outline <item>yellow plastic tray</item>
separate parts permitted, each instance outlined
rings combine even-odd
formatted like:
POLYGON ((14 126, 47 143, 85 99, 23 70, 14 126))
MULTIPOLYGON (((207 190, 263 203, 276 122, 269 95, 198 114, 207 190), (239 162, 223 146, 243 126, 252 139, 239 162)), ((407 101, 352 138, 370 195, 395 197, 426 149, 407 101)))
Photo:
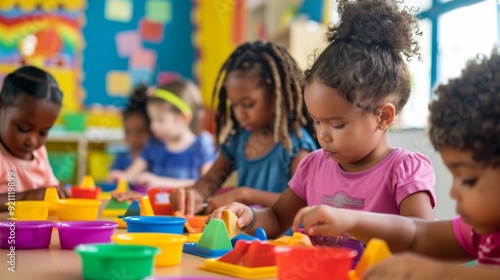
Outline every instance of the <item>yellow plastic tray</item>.
POLYGON ((206 259, 204 265, 200 269, 213 272, 231 276, 240 278, 249 279, 269 278, 273 278, 277 276, 277 266, 261 267, 251 268, 218 261, 217 259, 206 259))
POLYGON ((103 209, 101 213, 101 216, 104 217, 117 217, 125 214, 127 209, 103 209))

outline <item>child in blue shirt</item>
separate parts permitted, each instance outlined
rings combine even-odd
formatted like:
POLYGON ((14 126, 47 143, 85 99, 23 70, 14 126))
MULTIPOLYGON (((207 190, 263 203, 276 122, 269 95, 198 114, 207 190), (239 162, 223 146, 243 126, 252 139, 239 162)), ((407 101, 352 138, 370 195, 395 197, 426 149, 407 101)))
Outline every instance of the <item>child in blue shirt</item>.
POLYGON ((146 108, 146 97, 147 87, 141 84, 136 87, 129 99, 123 112, 123 118, 125 133, 125 141, 129 149, 129 151, 117 153, 113 164, 112 165, 111 170, 126 170, 132 163, 134 159, 138 157, 144 145, 151 134, 149 129, 150 123, 146 108))
POLYGON ((213 99, 218 96, 218 106, 216 110, 216 127, 217 143, 227 140, 220 146, 222 152, 207 175, 203 176, 192 188, 175 190, 170 197, 173 209, 187 215, 192 215, 201 210, 203 202, 208 202, 208 207, 204 210, 209 213, 216 208, 231 202, 240 202, 249 205, 271 206, 286 188, 300 160, 318 147, 312 137, 312 127, 309 122, 303 100, 303 85, 302 74, 296 63, 285 48, 270 42, 254 42, 244 44, 237 48, 223 65, 216 82, 213 99), (237 187, 221 194, 216 195, 224 182, 233 171, 237 171, 237 187))
POLYGON ((201 96, 198 89, 193 83, 179 78, 157 88, 148 89, 147 110, 150 120, 150 128, 152 135, 147 141, 138 158, 133 161, 132 165, 123 172, 117 171, 112 172, 110 179, 115 180, 124 177, 134 184, 149 187, 168 187, 173 188, 190 186, 210 169, 216 156, 214 144, 211 136, 205 133, 196 134, 203 112, 201 96))

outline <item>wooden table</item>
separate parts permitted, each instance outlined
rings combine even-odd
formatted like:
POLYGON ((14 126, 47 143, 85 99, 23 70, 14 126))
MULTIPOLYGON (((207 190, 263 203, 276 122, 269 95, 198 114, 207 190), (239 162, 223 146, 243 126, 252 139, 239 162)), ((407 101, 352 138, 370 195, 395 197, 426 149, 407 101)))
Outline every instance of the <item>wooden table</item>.
MULTIPOLYGON (((82 268, 80 256, 71 250, 64 250, 60 248, 58 232, 54 229, 50 245, 48 249, 26 250, 15 250, 16 261, 15 273, 8 270, 9 264, 7 263, 9 250, 0 249, 0 279, 5 280, 45 280, 62 279, 67 280, 78 279, 82 279, 82 268)), ((169 267, 155 267, 153 274, 155 276, 186 276, 187 280, 191 276, 201 276, 212 277, 215 279, 237 279, 230 277, 198 269, 203 264, 205 259, 192 255, 183 253, 180 265, 169 267)), ((126 229, 116 229, 114 234, 121 233, 126 233, 126 229)), ((0 213, 0 220, 6 220, 6 213, 0 213)))

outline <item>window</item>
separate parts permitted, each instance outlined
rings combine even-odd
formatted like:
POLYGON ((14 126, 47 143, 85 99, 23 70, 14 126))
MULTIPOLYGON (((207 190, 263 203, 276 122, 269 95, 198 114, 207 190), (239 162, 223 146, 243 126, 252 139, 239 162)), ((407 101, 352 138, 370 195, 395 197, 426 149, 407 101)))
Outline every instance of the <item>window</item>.
POLYGON ((484 54, 489 56, 494 45, 497 41, 497 31, 498 27, 497 20, 497 4, 495 0, 488 0, 473 5, 453 10, 439 17, 438 56, 438 68, 437 83, 445 82, 450 78, 454 78, 459 76, 467 61, 474 58, 478 54, 484 54))
MULTIPOLYGON (((395 128, 423 128, 427 125, 428 111, 428 105, 436 85, 445 82, 449 79, 459 76, 467 61, 474 58, 479 54, 489 55, 499 36, 498 25, 499 25, 498 14, 500 7, 496 0, 437 0, 432 7, 432 0, 406 0, 399 4, 402 9, 406 6, 420 8, 415 14, 421 19, 419 23, 422 35, 419 39, 423 61, 413 60, 409 63, 412 85, 412 95, 401 116, 401 120, 395 128), (433 30, 437 30, 437 34, 432 34, 433 30)), ((398 4, 402 0, 395 0, 398 4)))

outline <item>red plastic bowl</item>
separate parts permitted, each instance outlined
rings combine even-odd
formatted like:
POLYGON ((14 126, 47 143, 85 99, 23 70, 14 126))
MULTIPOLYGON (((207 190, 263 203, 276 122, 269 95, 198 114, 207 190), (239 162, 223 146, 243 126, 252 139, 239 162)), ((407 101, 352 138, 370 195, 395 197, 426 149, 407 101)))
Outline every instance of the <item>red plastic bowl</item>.
POLYGON ((50 245, 52 230, 54 223, 49 221, 19 221, 15 222, 3 221, 0 224, 0 248, 5 249, 10 249, 11 247, 15 247, 15 249, 35 249, 46 248, 50 245))
POLYGON ((353 250, 342 248, 316 247, 307 247, 295 246, 283 247, 279 246, 275 248, 278 279, 282 280, 287 279, 299 279, 321 280, 325 279, 332 280, 348 280, 352 262, 357 253, 353 250))

